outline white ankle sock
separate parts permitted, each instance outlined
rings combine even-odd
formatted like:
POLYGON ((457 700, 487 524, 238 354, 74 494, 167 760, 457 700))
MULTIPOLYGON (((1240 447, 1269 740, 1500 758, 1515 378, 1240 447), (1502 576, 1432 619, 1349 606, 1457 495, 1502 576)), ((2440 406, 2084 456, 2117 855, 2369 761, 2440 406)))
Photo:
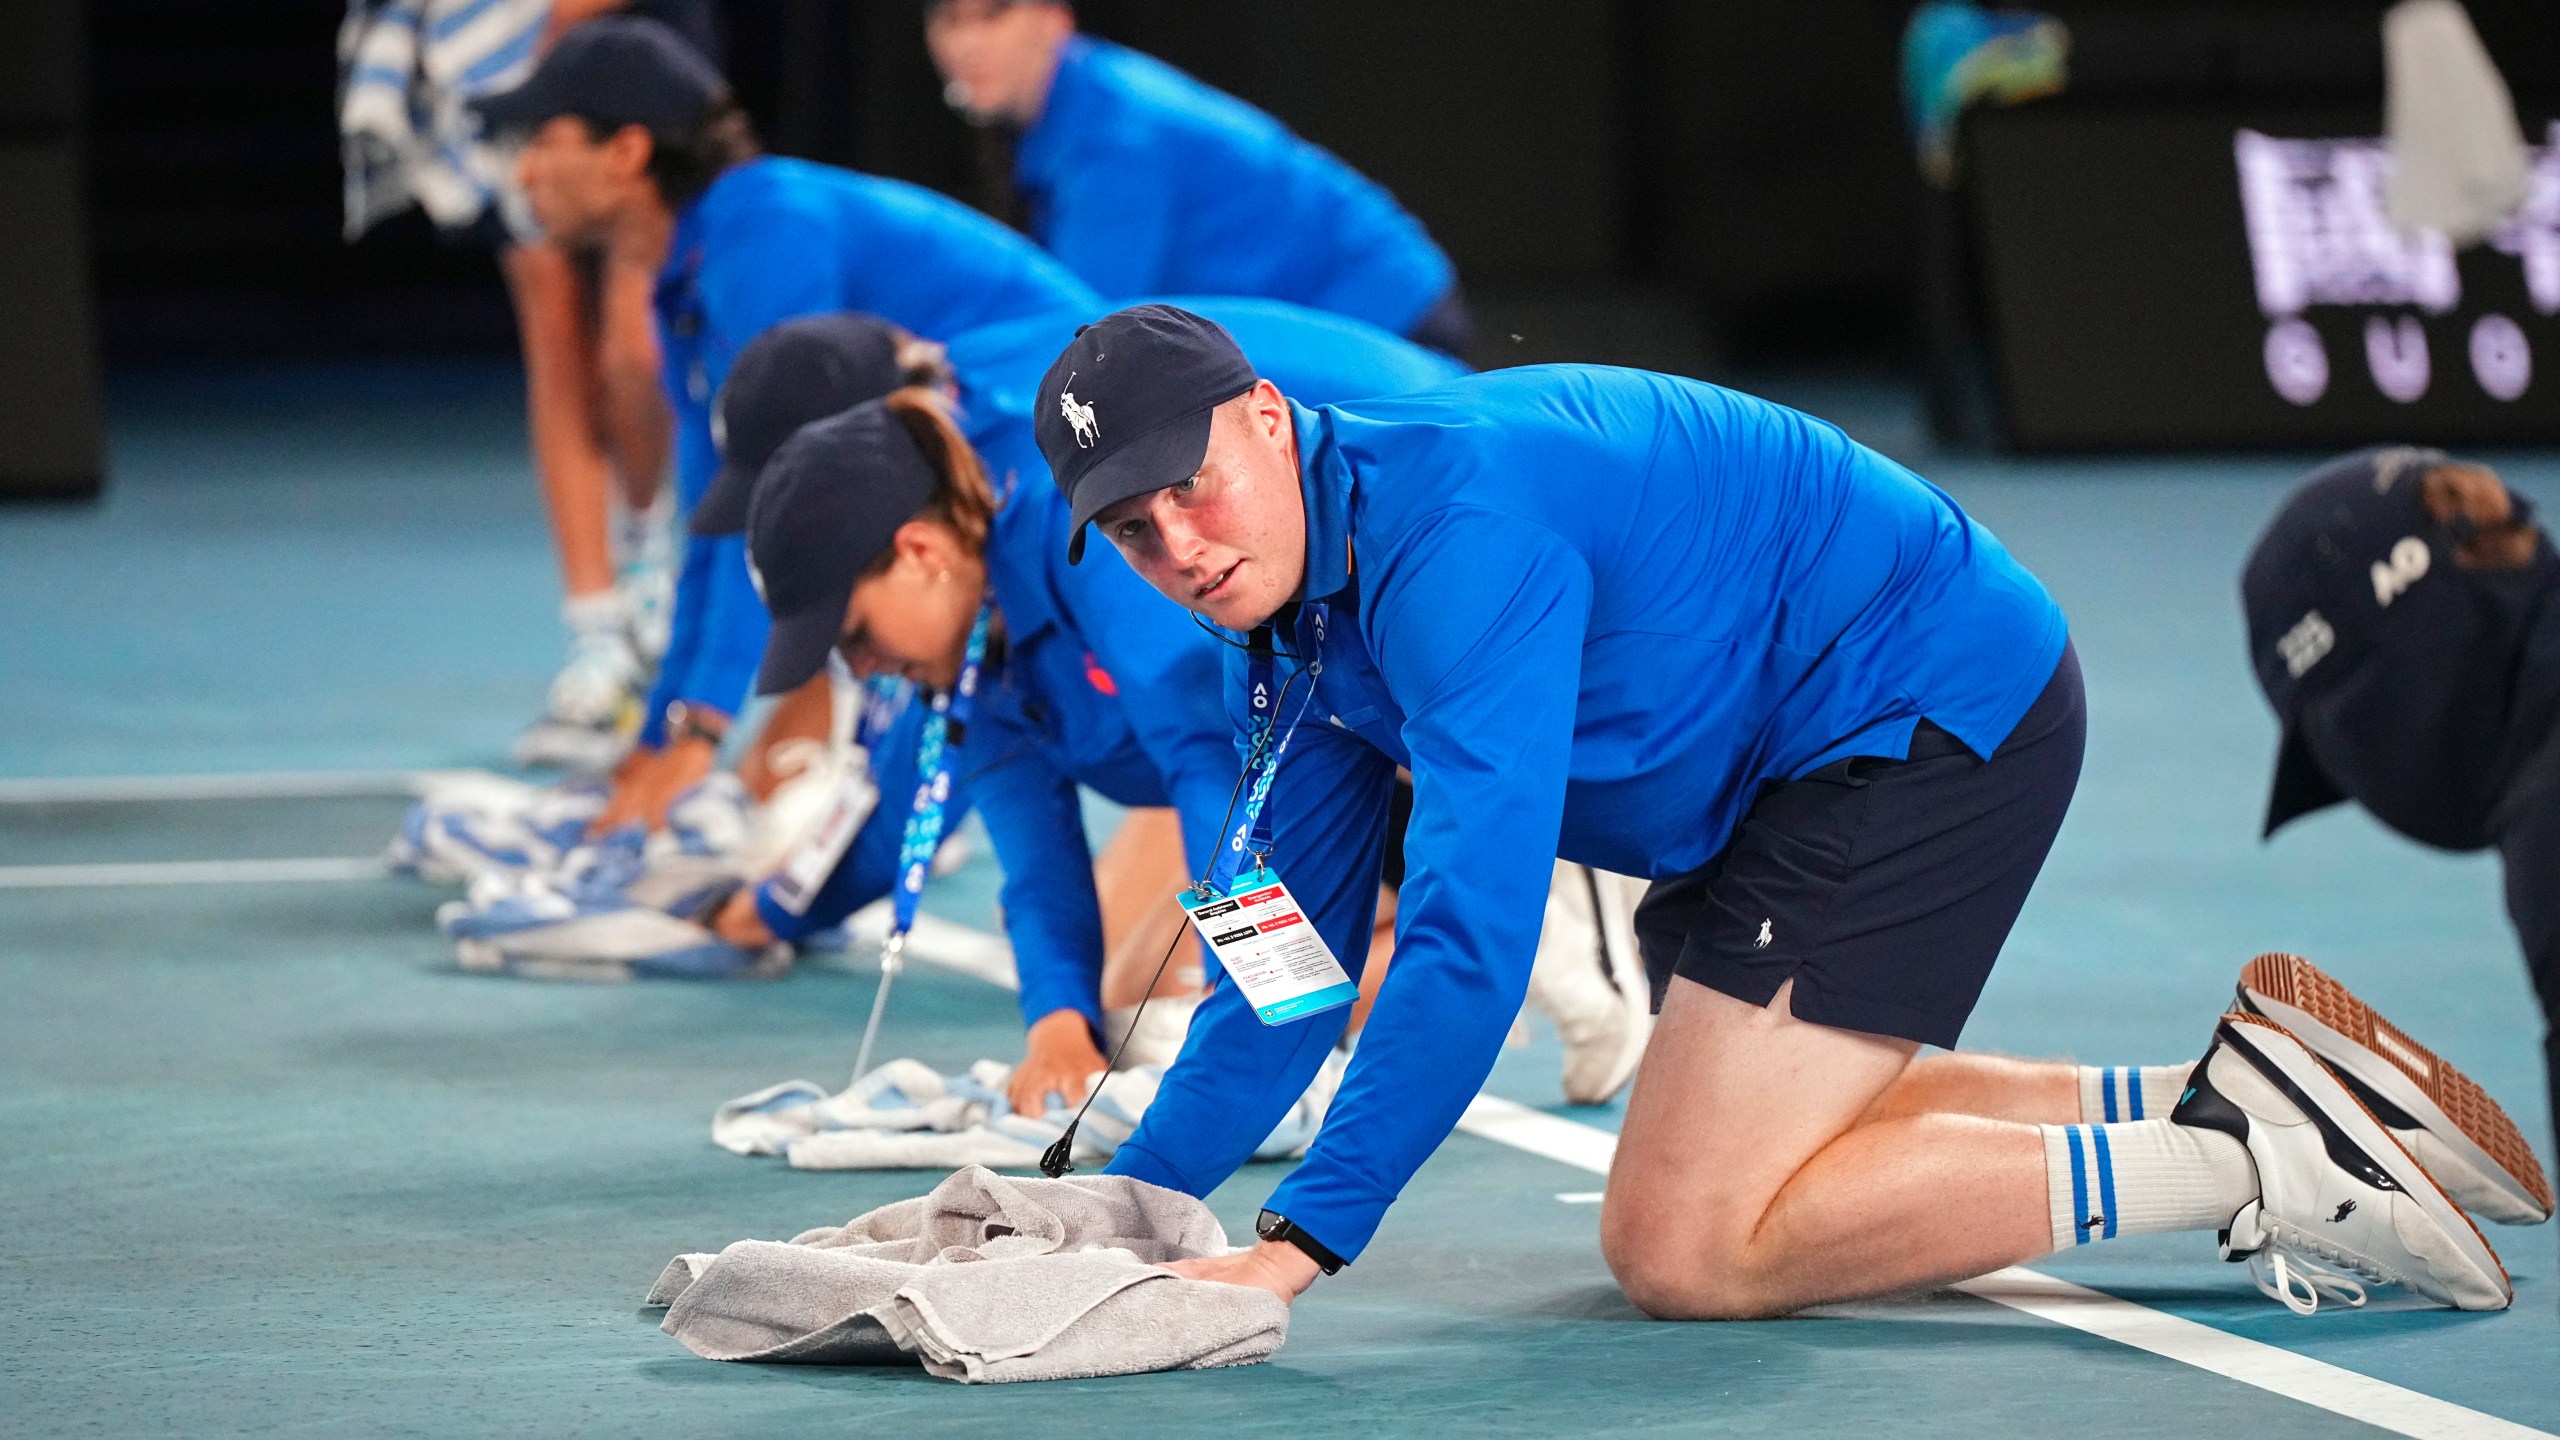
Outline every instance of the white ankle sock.
POLYGON ((2078 1070, 2081 1123, 2096 1125, 2167 1117, 2182 1095, 2194 1066, 2190 1063, 2164 1066, 2116 1067, 2081 1066, 2078 1070))
POLYGON ((609 588, 589 595, 567 597, 562 603, 562 619, 571 632, 582 634, 592 631, 619 630, 627 623, 627 605, 619 590, 609 588))
POLYGON ((2260 1191, 2254 1164, 2240 1141, 2219 1131, 2179 1125, 2164 1118, 2106 1125, 2038 1126, 2044 1138, 2052 1243, 2057 1250, 2103 1238, 2181 1230, 2220 1229, 2260 1191))

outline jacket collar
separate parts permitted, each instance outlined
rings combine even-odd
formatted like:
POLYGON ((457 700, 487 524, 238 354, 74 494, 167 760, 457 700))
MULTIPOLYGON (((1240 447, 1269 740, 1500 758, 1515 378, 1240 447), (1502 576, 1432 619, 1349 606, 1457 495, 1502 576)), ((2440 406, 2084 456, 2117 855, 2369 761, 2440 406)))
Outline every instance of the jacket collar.
POLYGON ((1291 400, 1297 442, 1306 527, 1305 576, 1298 600, 1319 602, 1330 600, 1352 588, 1354 581, 1351 504, 1354 476, 1347 460, 1335 444, 1329 420, 1319 412, 1291 400))

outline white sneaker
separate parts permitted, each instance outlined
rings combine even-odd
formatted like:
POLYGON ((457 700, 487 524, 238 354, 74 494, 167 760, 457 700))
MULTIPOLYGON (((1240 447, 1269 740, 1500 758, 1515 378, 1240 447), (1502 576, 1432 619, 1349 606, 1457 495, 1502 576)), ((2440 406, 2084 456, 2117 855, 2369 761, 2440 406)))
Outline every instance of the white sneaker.
POLYGON ((513 753, 517 763, 532 766, 556 766, 582 771, 609 770, 627 751, 637 730, 646 672, 627 631, 623 627, 589 626, 572 630, 571 656, 550 685, 546 713, 518 737, 513 753))
POLYGON ((2530 1144, 2500 1106, 2474 1081, 2399 1030, 2332 978, 2301 957, 2272 952, 2248 962, 2239 980, 2237 1009, 2275 1021, 2325 1062, 2465 1210, 2502 1224, 2526 1225, 2546 1222, 2554 1211, 2551 1187, 2530 1144))
POLYGON ((1645 888, 1641 882, 1560 860, 1553 873, 1544 926, 1533 968, 1527 999, 1552 1021, 1566 1049, 1562 1080, 1567 1101, 1577 1104, 1605 1103, 1628 1083, 1641 1059, 1651 1028, 1650 994, 1638 955, 1632 924, 1633 907, 1645 888))
POLYGON ((2257 1170, 2261 1195, 2241 1208, 2220 1238, 2224 1259, 2249 1262, 2260 1289, 2301 1315, 2314 1314, 2324 1299, 2361 1307, 2367 1284, 2401 1284, 2455 1309, 2498 1310, 2512 1304, 2513 1287, 2495 1254, 2473 1224, 2343 1084, 2299 1040, 2266 1019, 2238 1013, 2223 1016, 2212 1045, 2171 1117, 2176 1123, 2223 1131, 2243 1141, 2257 1170))

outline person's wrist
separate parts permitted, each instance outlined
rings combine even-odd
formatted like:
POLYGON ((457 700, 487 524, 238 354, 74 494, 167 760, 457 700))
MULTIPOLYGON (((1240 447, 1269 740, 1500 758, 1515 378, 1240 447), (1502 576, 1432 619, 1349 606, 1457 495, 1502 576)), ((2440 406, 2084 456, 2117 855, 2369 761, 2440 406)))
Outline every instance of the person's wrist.
POLYGON ((1268 1268, 1294 1292, 1303 1292, 1326 1272, 1319 1263, 1296 1245, 1284 1240, 1261 1239, 1255 1248, 1257 1262, 1268 1268))
POLYGON ((664 715, 667 740, 670 746, 688 741, 706 741, 715 749, 725 740, 731 718, 716 708, 679 699, 668 703, 664 715))
POLYGON ((1339 1271, 1346 1262, 1321 1242, 1283 1215, 1266 1208, 1257 1216, 1256 1229, 1262 1245, 1282 1247, 1301 1257, 1316 1270, 1328 1274, 1339 1271))

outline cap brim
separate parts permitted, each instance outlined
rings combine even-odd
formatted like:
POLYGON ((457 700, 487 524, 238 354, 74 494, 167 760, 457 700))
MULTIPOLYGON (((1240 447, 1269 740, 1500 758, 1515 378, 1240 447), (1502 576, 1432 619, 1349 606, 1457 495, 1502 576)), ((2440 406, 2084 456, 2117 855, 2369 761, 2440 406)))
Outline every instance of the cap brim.
POLYGON ((2332 782, 2316 760, 2296 724, 2287 721, 2276 764, 2262 838, 2272 837, 2282 826, 2305 815, 2346 801, 2349 797, 2332 782))
POLYGON ((1086 525, 1101 511, 1124 500, 1171 486, 1199 472, 1214 422, 1215 405, 1161 424, 1154 430, 1125 443, 1082 475, 1071 498, 1069 561, 1076 564, 1082 557, 1086 525))
POLYGON ((694 507, 687 521, 688 532, 702 538, 719 538, 744 532, 760 471, 748 471, 732 462, 724 462, 701 499, 694 507))
POLYGON ((844 617, 857 577, 848 574, 842 586, 816 602, 788 615, 776 616, 770 629, 755 688, 758 695, 782 694, 796 690, 824 668, 827 656, 842 638, 844 617))

